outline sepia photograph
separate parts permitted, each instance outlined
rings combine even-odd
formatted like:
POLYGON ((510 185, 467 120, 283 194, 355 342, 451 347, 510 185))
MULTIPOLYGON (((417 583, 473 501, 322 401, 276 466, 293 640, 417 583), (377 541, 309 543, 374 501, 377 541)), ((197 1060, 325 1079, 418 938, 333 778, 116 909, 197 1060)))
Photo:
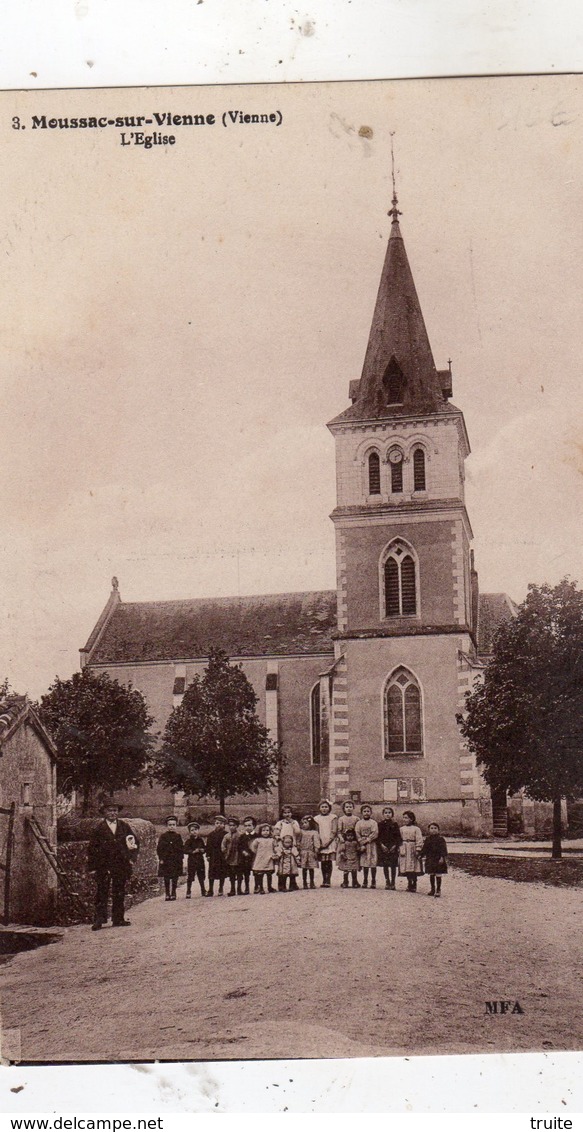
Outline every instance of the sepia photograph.
POLYGON ((1 107, 3 640, 0 668, 0 1017, 2 1062, 33 1064, 341 1058, 579 1050, 583 1039, 582 945, 583 817, 582 277, 583 77, 543 76, 260 85, 2 92, 1 107))

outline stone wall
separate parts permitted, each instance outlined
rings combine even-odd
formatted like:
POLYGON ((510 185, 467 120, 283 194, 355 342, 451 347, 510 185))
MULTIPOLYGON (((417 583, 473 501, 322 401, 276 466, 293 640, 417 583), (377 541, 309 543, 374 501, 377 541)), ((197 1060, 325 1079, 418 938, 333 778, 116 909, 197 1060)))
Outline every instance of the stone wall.
MULTIPOLYGON (((68 838, 58 845, 58 857, 61 867, 69 877, 73 888, 88 908, 84 919, 73 906, 70 899, 59 884, 56 923, 69 924, 81 922, 91 922, 93 915, 95 888, 94 878, 87 872, 87 859, 89 835, 100 819, 87 818, 68 825, 60 832, 68 838)), ((126 908, 157 894, 159 890, 157 874, 158 862, 156 853, 157 833, 153 824, 140 818, 125 818, 139 841, 140 849, 127 890, 126 908)))
MULTIPOLYGON (((539 839, 548 839, 552 838, 553 818, 553 806, 551 802, 542 802, 534 801, 522 794, 517 794, 509 797, 507 802, 508 816, 508 832, 512 835, 521 834, 539 839)), ((568 824, 566 802, 562 802, 562 827, 565 832, 568 824)))
MULTIPOLYGON (((9 914, 11 923, 43 926, 54 922, 57 882, 56 874, 47 860, 29 825, 28 818, 34 816, 51 844, 55 842, 56 802, 56 786, 54 765, 45 745, 27 719, 18 727, 3 744, 0 762, 0 805, 7 807, 15 803, 12 861, 11 865, 9 914)), ((8 819, 4 814, 0 830, 0 839, 6 838, 8 819)))

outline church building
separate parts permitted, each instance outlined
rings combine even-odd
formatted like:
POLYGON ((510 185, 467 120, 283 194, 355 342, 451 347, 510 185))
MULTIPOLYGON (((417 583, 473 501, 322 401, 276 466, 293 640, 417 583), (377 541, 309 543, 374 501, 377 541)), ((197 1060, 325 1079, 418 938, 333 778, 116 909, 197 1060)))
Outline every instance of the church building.
MULTIPOLYGON (((285 760, 276 790, 248 799, 231 799, 227 809, 269 817, 285 801, 298 813, 315 811, 320 798, 393 805, 397 815, 412 805, 422 826, 437 819, 445 832, 489 833, 493 822, 491 796, 461 738, 455 716, 490 653, 496 626, 514 615, 514 605, 505 594, 480 594, 471 547, 472 531, 465 504, 464 463, 471 450, 462 412, 452 402, 452 367, 437 370, 400 229, 397 201, 393 196, 390 233, 361 378, 350 382, 348 406, 328 424, 336 445, 337 501, 332 515, 336 536, 337 591, 132 603, 122 602, 116 578, 108 602, 80 655, 82 663, 142 690, 161 730, 195 672, 203 672, 210 649, 221 648, 244 669, 258 696, 258 713, 282 746, 285 760)), ((165 789, 145 786, 131 792, 131 813, 158 821, 171 808, 209 813, 213 801, 173 798, 165 789)))

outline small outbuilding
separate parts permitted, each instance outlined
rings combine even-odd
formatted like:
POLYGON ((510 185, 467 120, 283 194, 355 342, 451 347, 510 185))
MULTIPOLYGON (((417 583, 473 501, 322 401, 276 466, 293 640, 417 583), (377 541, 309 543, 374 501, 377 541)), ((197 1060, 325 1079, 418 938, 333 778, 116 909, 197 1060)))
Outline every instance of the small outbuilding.
POLYGON ((41 843, 43 838, 49 851, 56 849, 56 751, 53 743, 26 696, 10 695, 0 699, 0 906, 4 923, 44 925, 54 922, 57 893, 57 876, 41 843))

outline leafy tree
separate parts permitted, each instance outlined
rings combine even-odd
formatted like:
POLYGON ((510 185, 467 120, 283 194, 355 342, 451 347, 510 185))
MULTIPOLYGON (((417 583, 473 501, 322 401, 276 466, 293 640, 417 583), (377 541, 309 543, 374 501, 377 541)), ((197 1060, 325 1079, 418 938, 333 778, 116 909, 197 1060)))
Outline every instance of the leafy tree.
POLYGON ((257 697, 241 666, 231 664, 225 652, 216 651, 210 654, 208 665, 202 676, 196 675, 184 694, 181 705, 174 709, 167 722, 161 749, 154 760, 153 776, 175 791, 180 791, 200 797, 211 796, 218 799, 220 810, 224 814, 225 798, 236 793, 257 794, 274 784, 276 771, 280 763, 280 748, 269 737, 269 731, 260 721, 256 713, 257 697))
POLYGON ((46 695, 42 696, 38 709, 40 717, 52 737, 57 749, 57 773, 59 790, 67 796, 78 789, 83 797, 82 812, 87 813, 92 793, 99 788, 110 792, 124 789, 141 781, 148 765, 155 738, 149 730, 154 722, 143 695, 130 685, 126 687, 106 674, 96 674, 88 668, 66 680, 56 678, 46 695))
POLYGON ((485 779, 492 788, 515 792, 523 787, 532 799, 553 801, 553 858, 561 857, 561 798, 573 799, 583 794, 583 594, 571 580, 565 579, 555 587, 531 585, 516 618, 503 624, 495 636, 493 657, 486 670, 484 682, 466 695, 466 714, 456 716, 462 733, 483 769, 485 779))

